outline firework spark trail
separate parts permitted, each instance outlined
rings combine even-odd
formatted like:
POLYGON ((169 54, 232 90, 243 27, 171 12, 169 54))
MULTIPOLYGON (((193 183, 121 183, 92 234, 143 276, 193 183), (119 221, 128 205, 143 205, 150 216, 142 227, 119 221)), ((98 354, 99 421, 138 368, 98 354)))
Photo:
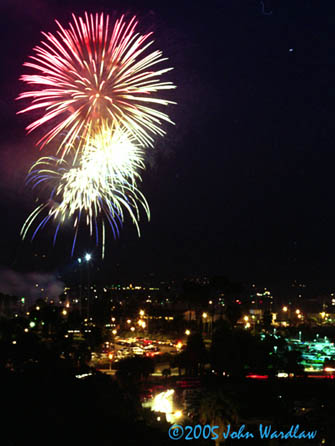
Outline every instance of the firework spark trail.
POLYGON ((27 183, 32 183, 34 188, 41 184, 46 182, 48 186, 54 185, 48 202, 40 204, 29 216, 23 226, 21 232, 22 238, 26 237, 34 222, 48 210, 48 212, 39 223, 33 233, 32 238, 51 220, 57 221, 57 225, 54 238, 54 244, 60 227, 67 220, 72 219, 75 232, 72 249, 72 255, 75 246, 80 222, 84 219, 92 237, 94 228, 97 245, 99 238, 98 225, 101 219, 102 243, 102 258, 105 250, 105 224, 103 220, 105 218, 112 229, 115 238, 118 234, 118 228, 124 220, 124 211, 128 212, 140 236, 140 231, 138 223, 140 217, 139 204, 143 207, 149 221, 150 213, 148 204, 144 196, 137 188, 137 182, 141 180, 139 171, 144 169, 143 156, 143 151, 135 142, 131 134, 121 127, 111 128, 103 125, 97 133, 87 140, 82 154, 78 161, 73 160, 69 163, 65 158, 43 157, 34 164, 30 171, 27 183))
POLYGON ((63 157, 79 136, 81 141, 76 148, 80 151, 84 137, 95 131, 95 127, 104 119, 112 123, 122 125, 141 143, 146 146, 153 146, 153 135, 164 135, 165 131, 160 127, 163 121, 173 123, 168 115, 154 108, 167 105, 175 102, 155 97, 157 92, 175 88, 172 82, 161 82, 160 77, 173 68, 165 68, 154 71, 152 67, 168 59, 162 57, 162 52, 157 50, 145 55, 153 41, 148 41, 152 33, 141 35, 135 31, 138 22, 134 16, 127 24, 123 16, 111 27, 109 16, 102 14, 85 14, 85 18, 73 16, 73 21, 67 30, 56 20, 59 29, 56 35, 49 33, 42 33, 46 40, 34 48, 35 55, 30 57, 33 62, 27 62, 23 65, 32 69, 38 74, 23 74, 20 79, 34 88, 19 95, 18 99, 30 99, 32 104, 17 113, 37 111, 41 117, 27 126, 28 133, 49 123, 54 126, 40 138, 37 144, 43 147, 54 138, 65 131, 65 136, 59 146, 63 157))

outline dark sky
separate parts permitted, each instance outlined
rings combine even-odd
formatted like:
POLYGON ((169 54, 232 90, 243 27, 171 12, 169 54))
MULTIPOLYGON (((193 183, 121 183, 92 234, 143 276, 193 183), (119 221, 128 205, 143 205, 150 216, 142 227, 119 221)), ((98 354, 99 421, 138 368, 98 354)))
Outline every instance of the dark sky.
POLYGON ((72 231, 66 228, 60 235, 56 248, 52 248, 53 224, 40 233, 34 244, 20 242, 19 231, 26 217, 34 207, 34 193, 24 186, 26 172, 40 154, 34 145, 39 134, 25 135, 24 127, 30 122, 28 115, 15 115, 21 105, 13 100, 25 88, 18 79, 23 72, 22 64, 42 38, 40 30, 56 32, 55 18, 65 25, 71 18, 71 13, 96 12, 138 14, 143 30, 154 30, 156 48, 162 49, 174 70, 166 77, 178 86, 171 97, 179 104, 168 109, 176 125, 166 125, 167 136, 156 140, 156 148, 148 152, 142 189, 150 205, 152 218, 149 224, 143 216, 141 223, 142 237, 138 239, 135 228, 127 218, 118 240, 113 240, 110 233, 104 264, 99 259, 99 250, 83 235, 78 242, 76 256, 93 248, 96 263, 110 276, 121 272, 128 275, 154 272, 162 275, 196 273, 223 274, 235 280, 256 281, 275 286, 296 279, 320 288, 335 285, 334 265, 335 253, 334 169, 335 159, 335 5, 333 1, 289 0, 227 0, 199 2, 189 1, 102 1, 2 0, 0 8, 0 30, 2 49, 0 96, 1 127, 0 156, 1 231, 0 264, 15 269, 34 269, 33 253, 46 253, 45 268, 67 268, 73 262, 70 258, 72 231))

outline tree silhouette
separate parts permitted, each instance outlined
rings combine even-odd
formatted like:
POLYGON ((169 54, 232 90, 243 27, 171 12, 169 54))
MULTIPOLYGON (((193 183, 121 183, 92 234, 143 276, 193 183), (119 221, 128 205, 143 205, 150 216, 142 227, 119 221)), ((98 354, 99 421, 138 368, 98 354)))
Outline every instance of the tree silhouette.
POLYGON ((238 415, 236 405, 220 390, 211 390, 206 392, 203 398, 201 399, 198 411, 200 424, 208 424, 212 426, 220 426, 216 431, 218 437, 215 441, 215 445, 218 446, 224 441, 223 433, 229 424, 233 425, 238 423, 238 415))
POLYGON ((262 324, 265 329, 268 330, 270 329, 272 321, 272 315, 270 311, 269 310, 265 310, 263 315, 262 324))
POLYGON ((200 284, 194 281, 184 281, 182 289, 182 300, 187 303, 189 310, 195 310, 197 325, 200 325, 202 311, 207 307, 209 298, 211 295, 211 289, 209 285, 200 284))
POLYGON ((205 364, 209 360, 209 356, 204 344, 202 337, 200 333, 192 333, 188 338, 187 344, 184 357, 185 361, 186 373, 188 375, 195 376, 203 372, 203 368, 205 364))
POLYGON ((239 305, 235 303, 231 303, 226 306, 225 315, 233 328, 242 315, 241 305, 239 305))

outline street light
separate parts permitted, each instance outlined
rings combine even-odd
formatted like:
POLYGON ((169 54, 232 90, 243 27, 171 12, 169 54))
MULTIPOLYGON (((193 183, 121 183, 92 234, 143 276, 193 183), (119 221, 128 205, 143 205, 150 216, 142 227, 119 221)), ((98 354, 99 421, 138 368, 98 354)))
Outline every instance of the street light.
POLYGON ((191 333, 189 329, 186 329, 185 333, 188 337, 191 333))
POLYGON ((204 332, 207 332, 207 322, 208 314, 205 312, 202 313, 202 317, 203 321, 202 319, 203 328, 204 332))
POLYGON ((109 364, 109 369, 111 372, 111 368, 113 357, 113 353, 109 353, 108 357, 110 361, 109 364))
POLYGON ((91 254, 87 253, 86 252, 85 257, 86 262, 89 262, 90 261, 92 257, 91 254))

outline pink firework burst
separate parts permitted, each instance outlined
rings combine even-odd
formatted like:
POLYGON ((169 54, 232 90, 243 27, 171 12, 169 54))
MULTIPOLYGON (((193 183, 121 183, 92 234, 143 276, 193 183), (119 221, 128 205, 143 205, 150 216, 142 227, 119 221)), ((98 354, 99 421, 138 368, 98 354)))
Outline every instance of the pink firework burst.
MULTIPOLYGON (((147 51, 153 41, 148 40, 152 33, 141 35, 135 31, 137 25, 136 16, 126 23, 124 15, 111 26, 109 15, 85 13, 84 18, 72 15, 73 19, 66 30, 57 20, 58 29, 56 35, 42 32, 45 39, 40 45, 34 48, 34 55, 23 65, 33 70, 34 74, 23 74, 20 79, 32 88, 20 94, 17 99, 27 99, 31 101, 29 106, 17 113, 22 113, 35 111, 40 114, 39 118, 28 125, 26 129, 28 133, 38 128, 47 128, 37 143, 42 148, 57 136, 62 136, 60 146, 64 155, 68 149, 74 146, 75 140, 81 141, 103 121, 124 126, 137 140, 142 146, 150 146, 153 142, 153 135, 163 135, 162 122, 166 121, 172 123, 168 115, 160 111, 161 107, 173 102, 159 97, 160 91, 176 88, 172 82, 161 82, 160 77, 173 68, 153 70, 154 66, 166 60, 160 51, 147 51)), ((81 142, 75 145, 79 151, 81 142)))

